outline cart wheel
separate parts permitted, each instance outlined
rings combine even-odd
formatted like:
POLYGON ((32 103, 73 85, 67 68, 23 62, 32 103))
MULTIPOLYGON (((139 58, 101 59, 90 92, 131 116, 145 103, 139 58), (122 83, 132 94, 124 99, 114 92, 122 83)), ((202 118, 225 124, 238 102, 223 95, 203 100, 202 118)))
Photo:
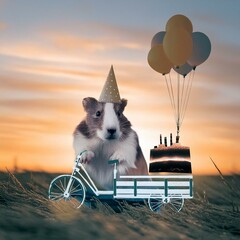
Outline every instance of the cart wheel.
POLYGON ((164 206, 165 205, 164 200, 161 195, 151 195, 148 200, 148 203, 149 207, 153 212, 160 213, 161 210, 164 206))
POLYGON ((49 189, 49 199, 55 201, 63 201, 67 202, 74 208, 80 208, 83 203, 84 203, 85 197, 85 188, 83 184, 79 179, 74 176, 68 175, 63 175, 56 177, 51 183, 49 189), (67 187, 69 187, 69 191, 66 191, 67 187))
POLYGON ((160 195, 151 195, 148 200, 148 204, 150 209, 154 212, 159 213, 165 208, 169 208, 174 211, 180 212, 183 206, 184 202, 184 200, 181 195, 173 195, 170 197, 165 198, 160 195))
POLYGON ((173 195, 170 197, 169 206, 173 211, 175 211, 180 212, 183 207, 184 203, 184 197, 183 199, 182 195, 173 195))

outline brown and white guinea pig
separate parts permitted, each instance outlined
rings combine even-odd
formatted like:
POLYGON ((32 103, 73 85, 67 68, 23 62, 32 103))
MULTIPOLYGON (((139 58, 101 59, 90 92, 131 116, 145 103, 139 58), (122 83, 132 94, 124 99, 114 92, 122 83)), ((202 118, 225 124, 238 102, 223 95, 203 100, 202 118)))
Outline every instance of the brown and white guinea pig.
POLYGON ((88 173, 96 184, 100 185, 104 189, 111 189, 113 180, 113 166, 108 164, 108 160, 119 159, 118 172, 119 175, 148 175, 147 165, 141 150, 136 132, 131 128, 131 124, 128 119, 124 116, 123 111, 127 104, 127 100, 122 98, 120 103, 105 103, 97 101, 95 98, 88 97, 83 99, 83 106, 87 114, 84 120, 82 120, 73 133, 74 140, 73 145, 76 155, 85 150, 88 152, 83 153, 81 160, 88 173))

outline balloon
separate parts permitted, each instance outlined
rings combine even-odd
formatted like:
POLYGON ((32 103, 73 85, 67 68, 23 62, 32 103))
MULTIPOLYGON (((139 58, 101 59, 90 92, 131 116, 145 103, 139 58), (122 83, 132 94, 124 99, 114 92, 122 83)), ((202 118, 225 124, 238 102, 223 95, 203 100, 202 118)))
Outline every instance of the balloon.
POLYGON ((175 15, 171 17, 168 21, 166 25, 166 31, 173 30, 180 28, 184 28, 187 32, 191 34, 193 30, 193 27, 191 22, 186 16, 178 14, 179 15, 175 15))
POLYGON ((192 39, 191 34, 190 34, 185 30, 183 28, 179 28, 179 29, 170 30, 166 32, 163 42, 163 45, 164 51, 166 55, 172 63, 176 66, 180 66, 187 62, 192 53, 192 39))
POLYGON ((166 32, 165 31, 161 31, 161 32, 156 33, 153 38, 151 42, 151 47, 153 47, 158 44, 162 44, 163 42, 164 37, 166 32))
POLYGON ((155 45, 157 46, 152 47, 148 54, 148 62, 151 67, 152 68, 156 71, 163 74, 163 75, 169 73, 172 67, 172 64, 168 59, 165 54, 163 49, 163 45, 161 44, 155 45))
POLYGON ((192 71, 193 67, 191 66, 187 63, 184 64, 179 67, 174 67, 174 70, 178 73, 182 75, 184 77, 190 72, 192 71))
POLYGON ((211 43, 209 39, 204 33, 200 32, 194 32, 193 34, 192 32, 193 48, 192 54, 191 56, 188 60, 187 62, 192 66, 195 67, 206 61, 210 54, 211 50, 211 43))

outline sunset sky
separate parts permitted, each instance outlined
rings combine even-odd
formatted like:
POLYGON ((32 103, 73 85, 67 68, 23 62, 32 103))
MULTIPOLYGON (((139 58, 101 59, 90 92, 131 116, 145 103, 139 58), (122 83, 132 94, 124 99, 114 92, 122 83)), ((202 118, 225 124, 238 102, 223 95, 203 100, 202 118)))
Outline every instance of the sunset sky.
POLYGON ((165 30, 165 24, 170 17, 176 14, 186 15, 192 22, 194 31, 204 32, 212 42, 212 51, 208 60, 197 68, 188 107, 181 131, 180 143, 190 147, 193 174, 218 174, 209 158, 211 156, 223 173, 240 173, 240 147, 238 146, 240 138, 240 34, 239 28, 240 18, 240 1, 212 0, 193 1, 189 0, 133 0, 129 1, 91 0, 41 0, 37 1, 27 0, 0 0, 0 170, 12 169, 15 158, 20 169, 70 172, 73 164, 74 156, 72 145, 72 132, 84 115, 82 100, 86 96, 99 97, 111 65, 113 64, 121 97, 129 100, 125 112, 139 136, 140 142, 146 159, 149 160, 149 150, 159 143, 159 133, 168 136, 172 132, 175 136, 175 124, 167 89, 163 77, 148 66, 147 59, 151 41, 155 33, 165 30))

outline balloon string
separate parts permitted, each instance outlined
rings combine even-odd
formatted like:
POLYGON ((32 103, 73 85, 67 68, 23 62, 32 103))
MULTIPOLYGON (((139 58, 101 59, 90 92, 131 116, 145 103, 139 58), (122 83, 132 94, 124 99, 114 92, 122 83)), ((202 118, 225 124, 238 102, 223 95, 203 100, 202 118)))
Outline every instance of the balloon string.
POLYGON ((184 80, 185 79, 184 83, 185 85, 184 89, 185 87, 184 95, 183 93, 183 98, 182 107, 180 115, 181 115, 181 119, 180 121, 182 125, 183 118, 183 114, 185 110, 186 106, 187 93, 188 93, 189 88, 189 84, 192 73, 191 71, 190 74, 189 73, 187 80, 185 76, 184 80), (186 85, 185 83, 186 81, 186 85))
POLYGON ((189 89, 190 83, 192 81, 190 81, 192 74, 192 72, 191 72, 188 78, 187 83, 186 90, 184 94, 183 109, 181 115, 181 124, 183 120, 183 117, 185 110, 187 106, 186 105, 187 101, 187 97, 189 89))
POLYGON ((169 96, 171 103, 172 108, 173 106, 172 99, 170 93, 169 87, 166 75, 164 75, 166 83, 169 96))
POLYGON ((169 80, 171 88, 171 93, 172 97, 173 105, 174 114, 176 123, 177 123, 177 114, 175 100, 174 96, 172 82, 171 75, 169 72, 169 80))
POLYGON ((194 70, 190 80, 191 80, 190 84, 190 88, 188 93, 187 102, 184 114, 185 117, 186 110, 189 102, 189 99, 191 92, 193 81, 195 74, 195 70, 194 70))
POLYGON ((173 108, 173 104, 171 95, 168 82, 167 77, 168 76, 164 75, 166 83, 169 96, 172 108, 173 108))
POLYGON ((173 105, 173 109, 174 113, 175 121, 177 124, 177 111, 176 104, 177 106, 176 100, 174 96, 175 96, 174 92, 174 88, 173 87, 171 74, 169 74, 170 78, 169 77, 170 82, 171 90, 173 105))
POLYGON ((172 109, 174 113, 175 120, 176 120, 175 113, 175 111, 173 99, 173 95, 171 94, 170 87, 169 86, 171 81, 170 80, 170 73, 169 75, 169 84, 168 81, 167 77, 168 76, 164 75, 167 87, 170 100, 172 109))
POLYGON ((190 85, 189 90, 187 96, 187 100, 186 104, 182 118, 182 122, 183 122, 186 112, 187 107, 189 102, 190 92, 191 94, 192 85, 195 74, 195 70, 193 70, 193 74, 189 77, 191 77, 190 80, 190 85))
POLYGON ((180 95, 179 97, 180 89, 180 74, 177 74, 177 136, 179 136, 180 126, 180 95))
POLYGON ((180 103, 180 120, 182 115, 183 109, 183 99, 185 87, 185 76, 183 76, 183 81, 181 94, 180 103))

